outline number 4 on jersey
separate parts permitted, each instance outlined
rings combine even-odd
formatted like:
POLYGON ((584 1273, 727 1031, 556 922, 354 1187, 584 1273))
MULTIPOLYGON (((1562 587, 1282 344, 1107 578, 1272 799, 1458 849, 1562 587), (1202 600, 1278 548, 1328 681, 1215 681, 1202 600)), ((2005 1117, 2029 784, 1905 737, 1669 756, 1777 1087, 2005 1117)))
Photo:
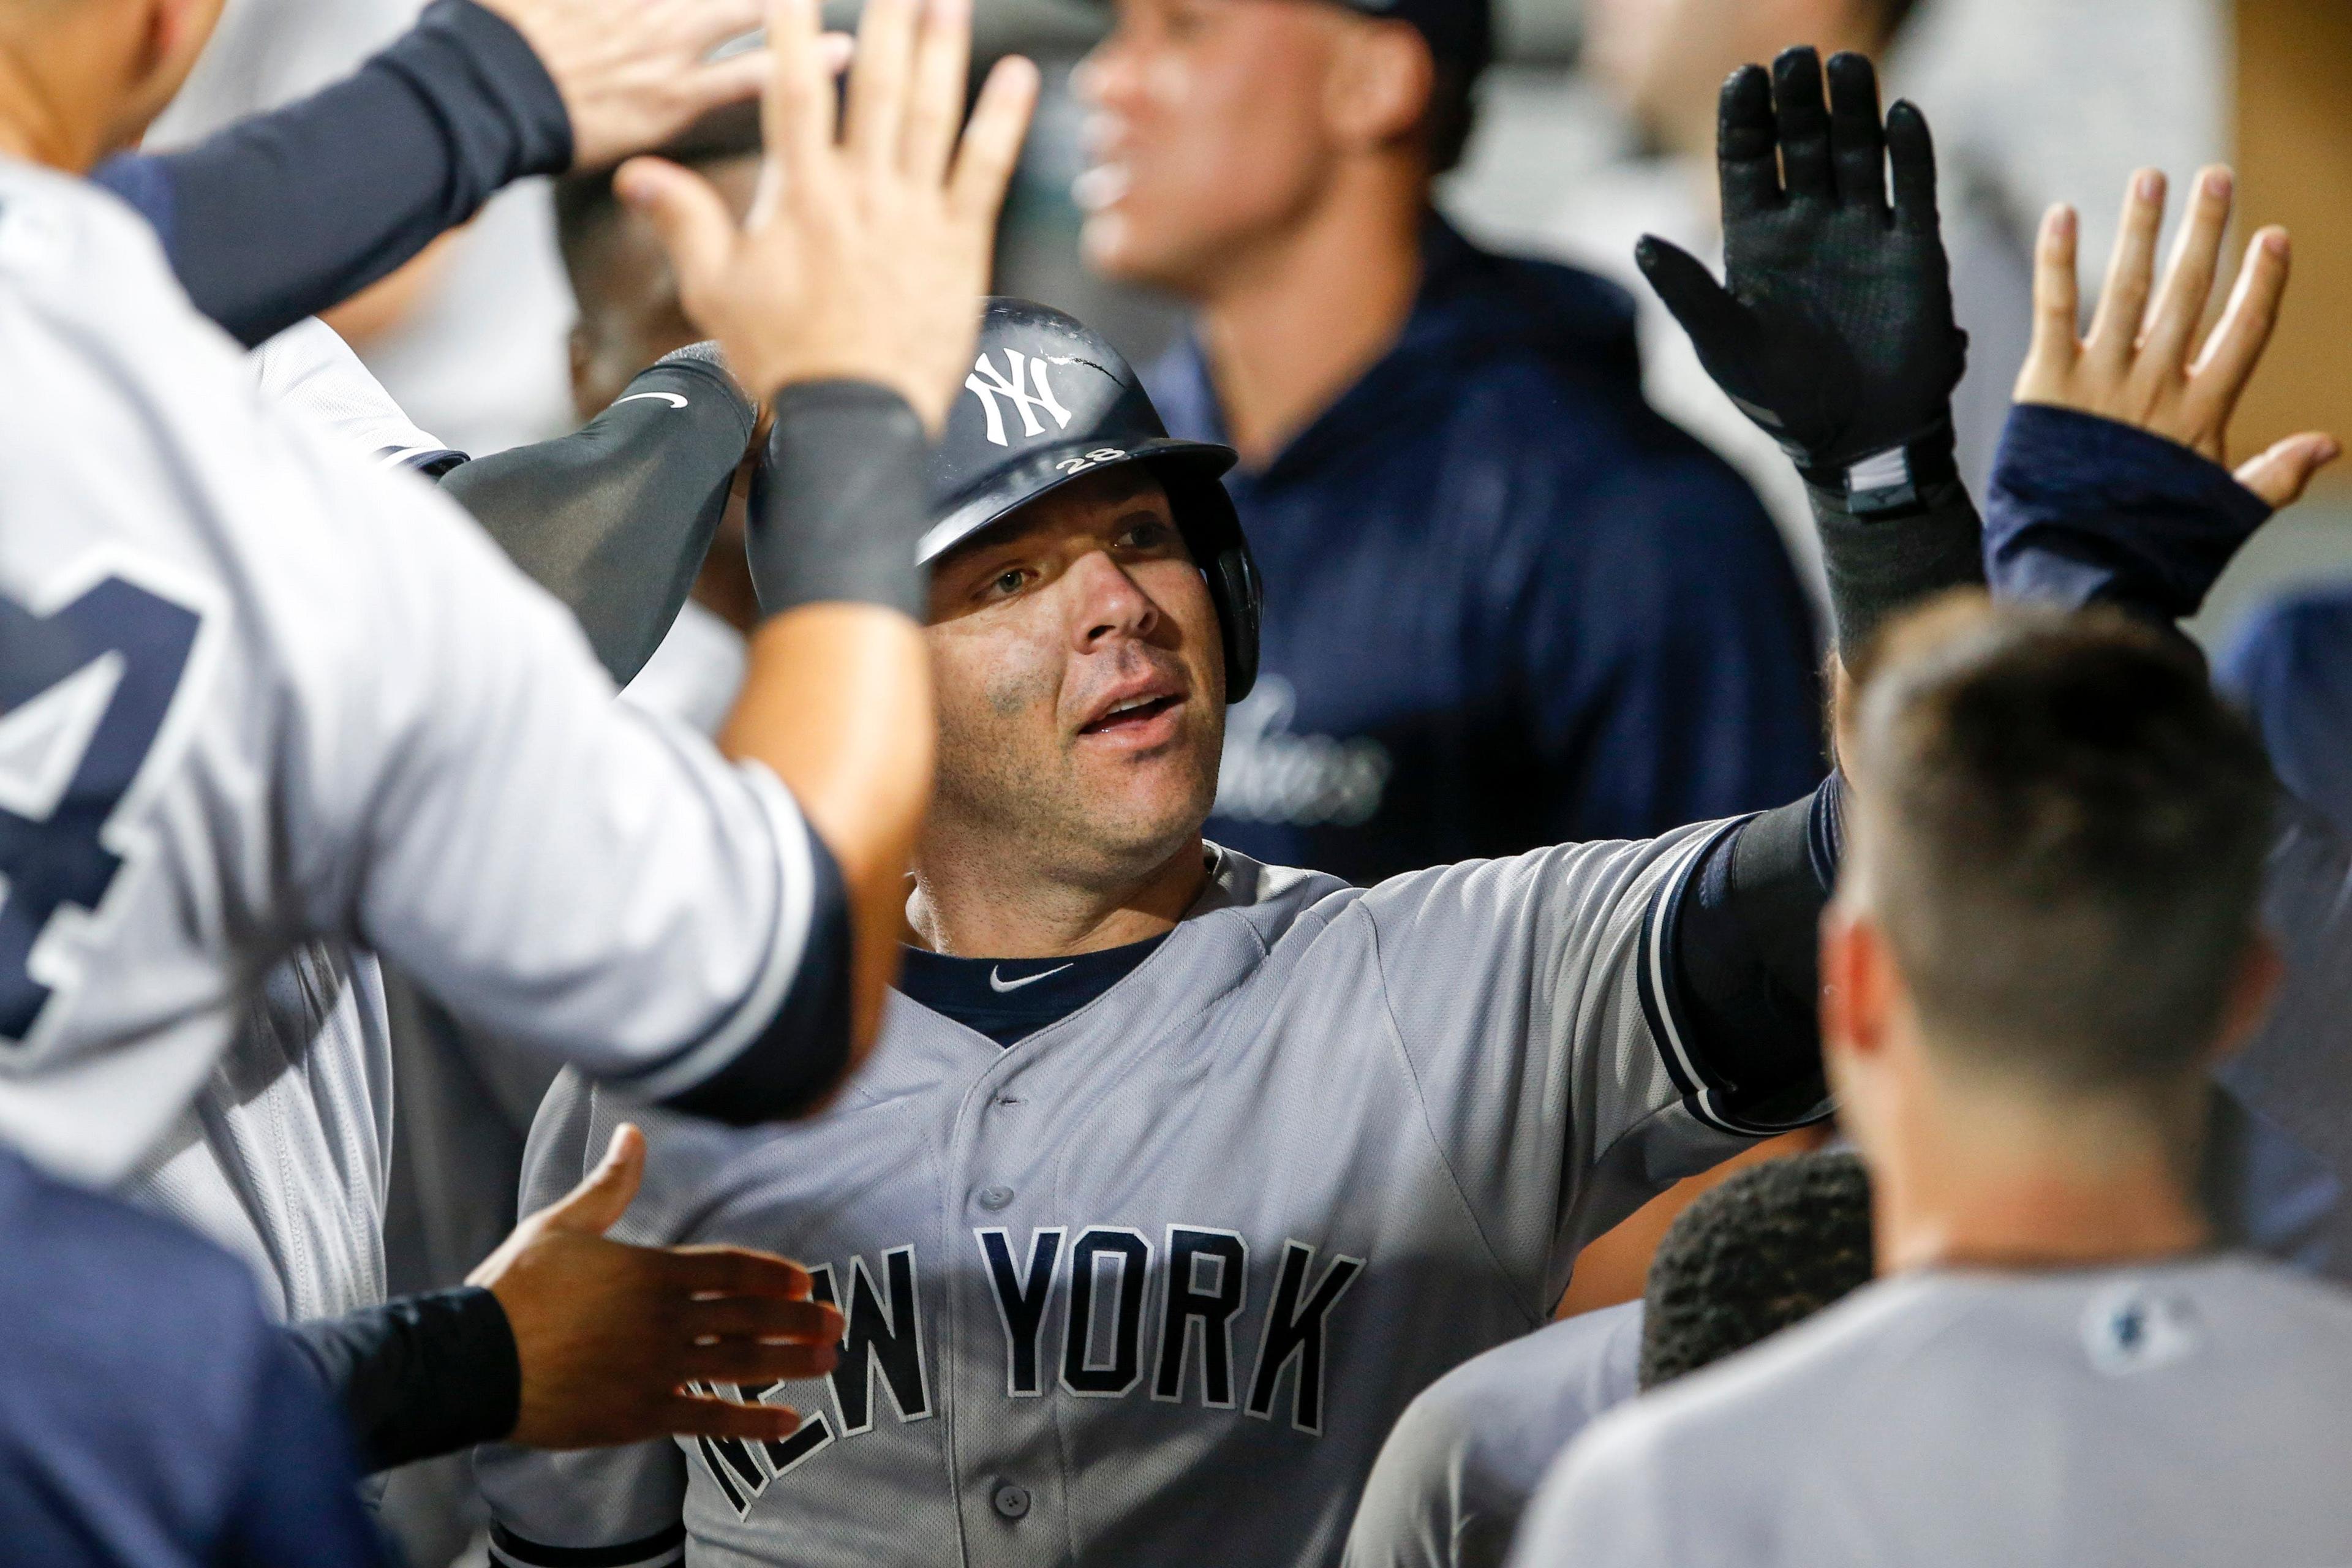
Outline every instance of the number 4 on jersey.
POLYGON ((124 861, 106 842, 108 826, 155 743, 194 647, 201 619, 194 612, 119 576, 108 576, 46 616, 0 595, 0 1058, 24 1050, 53 994, 30 970, 36 945, 63 908, 96 911, 124 861))

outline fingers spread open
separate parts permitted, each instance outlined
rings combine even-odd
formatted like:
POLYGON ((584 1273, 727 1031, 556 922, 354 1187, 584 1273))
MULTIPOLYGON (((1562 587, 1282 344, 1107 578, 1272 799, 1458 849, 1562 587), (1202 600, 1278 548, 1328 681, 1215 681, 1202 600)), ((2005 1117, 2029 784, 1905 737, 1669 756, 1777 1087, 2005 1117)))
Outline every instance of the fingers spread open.
POLYGON ((730 1437, 753 1441, 779 1441, 791 1436, 802 1423, 797 1413, 786 1407, 742 1404, 676 1394, 663 1406, 662 1419, 666 1430, 677 1436, 730 1437))
POLYGON ((762 0, 705 0, 700 4, 684 7, 676 23, 682 47, 695 58, 705 57, 721 45, 756 30, 763 19, 762 0))
POLYGON ((854 165, 863 178, 877 179, 895 169, 906 120, 917 27, 918 0, 867 0, 859 25, 856 62, 849 79, 845 140, 854 165))
POLYGON ((2077 267, 2078 219, 2073 208, 2063 204, 2053 206, 2044 216, 2037 240, 2034 266, 2033 335, 2029 355, 2032 368, 2056 372, 2071 366, 2079 351, 2079 283, 2077 267))
POLYGON ((1931 232, 1938 226, 1937 162, 1932 134, 1924 114, 1909 100, 1898 100, 1888 111, 1885 133, 1892 175, 1894 212, 1897 224, 1915 232, 1931 232))
POLYGON ((915 61, 912 94, 900 153, 901 168, 928 187, 935 187, 944 179, 964 105, 970 62, 970 0, 929 0, 915 61))
POLYGON ((837 100, 821 37, 815 0, 771 0, 769 36, 774 68, 763 103, 763 131, 772 180, 780 179, 785 186, 798 190, 826 189, 831 182, 837 100))
POLYGON ((961 143, 950 181, 950 204, 960 220, 992 230, 1037 102, 1042 79, 1036 65, 1022 57, 1006 57, 992 70, 961 143))
POLYGON ((1742 215, 1773 208, 1782 198, 1778 159, 1778 124, 1774 110, 1770 78, 1762 67, 1747 64, 1726 80, 1719 100, 1718 162, 1724 212, 1727 222, 1742 215))
POLYGON ((2217 410, 2226 419, 2261 361, 2274 329, 2291 270, 2291 250, 2286 230, 2272 226, 2256 234, 2250 245, 2227 309, 2192 371, 2191 396, 2217 410))
POLYGON ((1865 206, 1883 213, 1886 204, 1885 160, 1886 149, 1875 71, 1866 57, 1848 51, 1832 56, 1828 64, 1832 142, 1838 196, 1842 204, 1865 206))
POLYGON ((1696 343, 1717 343, 1746 331, 1746 314, 1740 306, 1697 258, 1670 242, 1648 235, 1636 245, 1635 262, 1663 302, 1696 343))
POLYGON ((2150 169, 2137 172, 2131 178, 2109 267, 2088 340, 2088 353, 2110 364, 2126 363, 2137 354, 2142 324, 2152 289, 2156 250, 2165 206, 2166 180, 2161 172, 2150 169))
POLYGON ((1800 47, 1785 50, 1773 62, 1774 97, 1780 130, 1781 156, 1789 193, 1793 196, 1828 196, 1835 192, 1831 153, 1830 121, 1818 55, 1811 47, 1800 47))
POLYGON ((2227 168, 2203 170, 2195 184, 2185 220, 2179 234, 2165 279, 2153 307, 2142 345, 2142 360, 2175 375, 2184 370, 2199 338, 2218 271, 2221 248, 2231 210, 2234 182, 2227 168))

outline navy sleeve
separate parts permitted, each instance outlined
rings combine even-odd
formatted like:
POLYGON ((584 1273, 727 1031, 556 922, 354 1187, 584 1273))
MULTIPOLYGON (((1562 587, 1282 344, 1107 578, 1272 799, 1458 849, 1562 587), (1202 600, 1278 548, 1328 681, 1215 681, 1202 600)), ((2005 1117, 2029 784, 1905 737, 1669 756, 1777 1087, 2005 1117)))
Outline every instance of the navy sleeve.
POLYGON ((853 1037, 850 979, 854 953, 852 915, 845 883, 831 851, 813 829, 809 834, 814 885, 810 926, 798 969, 775 1015, 757 1037, 721 1070, 666 1102, 670 1108, 731 1125, 753 1125, 808 1114, 830 1099, 849 1071, 853 1037))
POLYGON ((2021 405, 2013 409, 2000 449, 1985 518, 1986 575, 1996 599, 2047 603, 2071 609, 2102 602, 2168 625, 2194 613, 2239 548, 2272 515, 2271 509, 2218 464, 2167 438, 2099 416, 2045 405, 2021 405))
POLYGON ((414 28, 345 79, 304 100, 236 123, 182 152, 118 156, 99 166, 92 177, 142 211, 156 229, 174 269, 197 309, 250 347, 342 301, 413 258, 441 233, 469 219, 499 187, 527 174, 562 172, 572 161, 572 124, 554 85, 528 43, 503 19, 468 0, 434 0, 414 28))
POLYGON ((362 1460, 372 1472, 501 1439, 513 1430, 520 1410, 521 1376, 517 1348, 503 1309, 488 1290, 470 1287, 402 1298, 338 1318, 297 1324, 286 1331, 289 1352, 299 1352, 313 1374, 313 1388, 322 1384, 337 1397, 359 1445, 362 1460))
POLYGON ((350 1436, 289 1344, 271 1334, 265 1348, 245 1450, 236 1458, 236 1479, 215 1562, 222 1568, 271 1568, 297 1563, 329 1568, 370 1568, 391 1561, 358 1493, 350 1436))
POLYGON ((1660 889, 1643 931, 1643 1001, 1671 1072, 1693 1111, 1713 1126, 1744 1134, 1765 1136, 1817 1121, 1828 1114, 1828 1092, 1819 1048, 1819 923, 1835 883, 1843 847, 1844 785, 1834 773, 1806 799, 1750 818, 1720 835, 1686 874, 1660 889))
POLYGON ((1524 581, 1512 651, 1550 811, 1528 841, 1545 843, 1652 837, 1681 826, 1770 807, 1809 792, 1825 773, 1822 709, 1811 615, 1777 530, 1750 489, 1730 469, 1672 432, 1650 437, 1651 450, 1584 495, 1549 504, 1530 496, 1536 557, 1524 581))
POLYGON ((2299 800, 2326 816, 2337 831, 2352 837, 2352 585, 2336 585, 2284 597, 2252 615, 2217 659, 2216 682, 2252 721, 2260 732, 2280 780, 2299 800))

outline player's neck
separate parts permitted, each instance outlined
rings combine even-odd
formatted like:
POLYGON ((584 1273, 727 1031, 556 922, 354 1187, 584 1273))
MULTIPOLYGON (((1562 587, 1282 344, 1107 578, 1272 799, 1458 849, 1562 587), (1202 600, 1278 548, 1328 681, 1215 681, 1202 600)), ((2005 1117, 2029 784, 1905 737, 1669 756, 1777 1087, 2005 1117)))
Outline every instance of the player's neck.
POLYGON ((45 8, 39 20, 26 18, 0 31, 0 154, 74 174, 85 173, 109 149, 109 127, 88 110, 102 82, 108 47, 115 41, 88 26, 34 43, 20 35, 19 27, 71 28, 76 19, 70 13, 54 16, 45 8))
POLYGON ((1423 184, 1412 165, 1370 161, 1366 167, 1335 175, 1335 189, 1298 221, 1237 253, 1203 294, 1197 326, 1229 436, 1247 467, 1263 469, 1389 351, 1411 313, 1422 278, 1423 184))
POLYGON ((1005 866, 1001 856, 959 856, 930 844, 919 858, 908 910, 908 935, 918 945, 948 955, 997 959, 1066 957, 1146 942, 1169 933, 1197 900, 1209 879, 1204 847, 1197 837, 1160 865, 1123 885, 1103 886, 1036 868, 1005 866))
POLYGON ((2190 1254, 2210 1245, 2212 1233, 2192 1193, 2203 1100, 2200 1082, 2194 1101, 2170 1116, 2153 1116, 2145 1107, 2102 1098, 2056 1099, 1977 1088, 1911 1096, 1911 1103, 1892 1108, 1893 1127, 1870 1148, 1880 1273, 1927 1268, 2063 1268, 2118 1265, 2190 1254))

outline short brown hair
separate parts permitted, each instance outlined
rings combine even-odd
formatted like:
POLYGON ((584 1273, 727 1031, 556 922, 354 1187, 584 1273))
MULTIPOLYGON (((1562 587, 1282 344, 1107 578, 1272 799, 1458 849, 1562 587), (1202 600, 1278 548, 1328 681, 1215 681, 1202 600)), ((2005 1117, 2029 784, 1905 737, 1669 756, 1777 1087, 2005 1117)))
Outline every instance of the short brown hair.
POLYGON ((2202 659, 2185 641, 2114 613, 1991 607, 1979 595, 1959 595, 1889 628, 1854 694, 1851 731, 1859 820, 1869 848, 1872 910, 1885 931, 1923 1020, 1942 1044, 2069 1089, 2092 1091, 2170 1084, 2209 1052, 2242 962, 2257 938, 2259 889, 2273 810, 2274 783, 2257 736, 2213 693, 2202 659))

